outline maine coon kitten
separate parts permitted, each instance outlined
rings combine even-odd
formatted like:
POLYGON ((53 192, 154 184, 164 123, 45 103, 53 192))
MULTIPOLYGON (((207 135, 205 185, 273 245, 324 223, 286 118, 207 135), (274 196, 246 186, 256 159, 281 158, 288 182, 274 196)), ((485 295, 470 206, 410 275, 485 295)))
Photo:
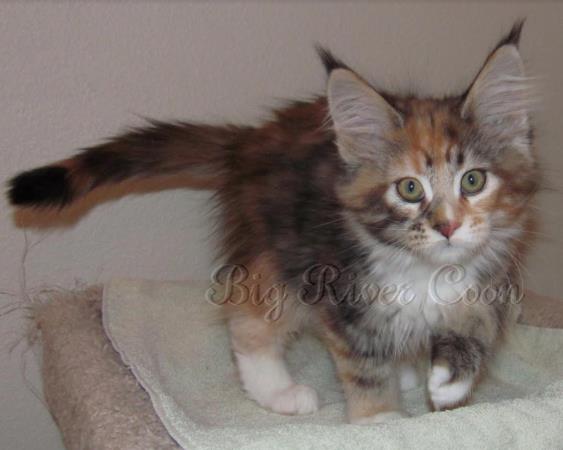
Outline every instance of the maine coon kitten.
POLYGON ((491 52, 466 93, 443 98, 401 97, 372 88, 364 79, 325 50, 319 51, 328 72, 327 95, 277 111, 274 119, 259 127, 211 126, 186 123, 152 123, 146 128, 136 129, 52 165, 25 172, 11 180, 9 199, 18 207, 64 207, 98 187, 131 178, 164 176, 181 172, 215 190, 220 208, 223 258, 240 276, 237 294, 259 281, 262 292, 286 286, 282 311, 273 318, 270 303, 244 296, 225 303, 233 349, 242 383, 249 396, 264 407, 282 414, 308 414, 320 407, 315 390, 295 383, 284 365, 283 351, 291 335, 305 328, 314 330, 325 340, 332 355, 347 399, 349 420, 354 423, 374 423, 400 417, 399 366, 409 378, 415 374, 407 365, 421 356, 429 358, 428 396, 436 409, 449 408, 465 402, 505 326, 512 320, 517 305, 503 287, 514 281, 532 219, 528 205, 538 188, 539 173, 533 151, 529 115, 530 93, 518 47, 523 22, 518 22, 491 52), (496 294, 487 301, 475 294, 488 287, 496 294))

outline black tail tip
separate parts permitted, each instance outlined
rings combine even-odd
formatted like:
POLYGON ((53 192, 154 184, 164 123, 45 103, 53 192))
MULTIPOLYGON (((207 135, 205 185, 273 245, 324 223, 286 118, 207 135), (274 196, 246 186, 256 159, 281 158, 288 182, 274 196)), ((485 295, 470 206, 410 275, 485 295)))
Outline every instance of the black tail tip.
POLYGON ((72 193, 68 177, 68 169, 60 166, 48 166, 21 173, 10 180, 7 195, 11 204, 17 206, 63 206, 71 200, 72 193))

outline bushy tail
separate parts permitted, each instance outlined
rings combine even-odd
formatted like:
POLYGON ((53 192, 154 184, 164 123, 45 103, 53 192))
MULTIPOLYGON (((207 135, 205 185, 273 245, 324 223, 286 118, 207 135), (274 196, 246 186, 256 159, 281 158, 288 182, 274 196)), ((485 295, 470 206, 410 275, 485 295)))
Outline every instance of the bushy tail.
POLYGON ((150 126, 133 130, 97 146, 83 150, 73 157, 53 164, 21 173, 9 182, 8 198, 13 205, 25 207, 63 207, 96 188, 103 185, 116 183, 133 178, 144 178, 185 172, 202 182, 208 181, 212 185, 219 186, 228 169, 227 165, 231 158, 231 154, 250 131, 250 128, 204 126, 182 123, 173 123, 151 122, 150 126))

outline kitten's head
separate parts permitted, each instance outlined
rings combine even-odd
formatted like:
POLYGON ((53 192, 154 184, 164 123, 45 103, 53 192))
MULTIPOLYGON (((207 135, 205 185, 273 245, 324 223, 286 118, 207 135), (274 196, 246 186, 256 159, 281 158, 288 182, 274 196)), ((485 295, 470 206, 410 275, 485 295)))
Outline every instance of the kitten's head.
POLYGON ((528 223, 530 199, 538 189, 539 175, 532 147, 532 135, 529 117, 531 93, 517 45, 523 23, 519 22, 493 50, 469 88, 460 96, 437 99, 401 98, 377 91, 358 75, 326 52, 321 53, 329 72, 328 95, 329 109, 339 151, 350 170, 338 190, 348 218, 367 244, 379 242, 436 263, 462 263, 491 250, 498 255, 510 254, 511 244, 520 241, 528 223))

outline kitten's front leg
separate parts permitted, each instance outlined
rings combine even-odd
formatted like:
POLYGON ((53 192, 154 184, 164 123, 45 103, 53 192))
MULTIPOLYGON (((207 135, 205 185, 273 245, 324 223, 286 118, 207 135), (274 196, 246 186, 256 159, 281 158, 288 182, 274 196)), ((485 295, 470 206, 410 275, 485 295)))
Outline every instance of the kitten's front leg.
POLYGON ((400 399, 399 386, 396 367, 392 361, 387 361, 375 355, 363 354, 339 337, 333 334, 328 340, 328 347, 333 357, 346 399, 349 422, 353 424, 363 424, 380 423, 404 417, 404 413, 400 409, 400 399))
POLYGON ((462 336, 452 331, 432 337, 431 368, 428 383, 429 395, 435 409, 439 410, 459 405, 469 398, 477 376, 483 365, 487 350, 487 346, 481 339, 471 336, 462 336))

